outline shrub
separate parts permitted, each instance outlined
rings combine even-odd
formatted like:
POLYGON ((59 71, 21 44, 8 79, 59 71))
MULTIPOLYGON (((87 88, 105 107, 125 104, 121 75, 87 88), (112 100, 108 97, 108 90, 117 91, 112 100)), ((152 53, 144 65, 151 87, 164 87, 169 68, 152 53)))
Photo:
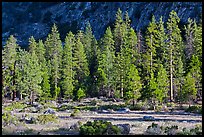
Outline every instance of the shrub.
POLYGON ((81 126, 80 127, 80 135, 117 135, 121 134, 121 130, 116 126, 111 124, 113 123, 101 120, 95 120, 92 122, 88 121, 88 122, 81 126))
POLYGON ((138 103, 134 105, 136 106, 130 105, 132 106, 129 106, 130 111, 131 110, 142 110, 142 108, 144 104, 141 102, 138 103))
POLYGON ((188 130, 189 129, 183 128, 182 131, 177 133, 177 135, 202 135, 202 126, 197 126, 196 124, 196 127, 188 130))
POLYGON ((152 135, 176 135, 178 132, 178 126, 174 125, 170 127, 166 126, 168 127, 159 126, 158 124, 152 123, 152 125, 148 126, 147 130, 146 131, 147 134, 152 135))
POLYGON ((162 130, 160 126, 158 124, 152 123, 152 125, 148 126, 147 130, 146 131, 147 134, 152 135, 158 135, 162 134, 162 130))
POLYGON ((189 112, 190 112, 202 114, 202 106, 194 105, 196 106, 191 106, 189 107, 184 111, 189 112))
POLYGON ((41 114, 43 115, 39 115, 37 118, 37 121, 41 124, 45 124, 49 122, 57 122, 58 117, 56 115, 52 114, 41 114))
POLYGON ((57 108, 57 111, 64 111, 68 109, 73 109, 75 107, 67 105, 62 105, 61 107, 57 108))
POLYGON ((16 117, 11 115, 10 113, 6 112, 5 111, 2 115, 2 125, 5 126, 9 125, 14 124, 16 125, 18 121, 16 117))
POLYGON ((94 98, 94 100, 92 100, 90 104, 94 106, 98 103, 97 102, 94 98))
POLYGON ((24 109, 26 106, 27 105, 19 102, 14 102, 8 106, 4 108, 4 110, 9 111, 13 111, 15 109, 24 109))
POLYGON ((85 93, 83 89, 79 88, 79 90, 77 92, 77 100, 81 100, 81 98, 85 97, 85 93))
POLYGON ((156 106, 155 109, 156 113, 157 112, 161 111, 163 107, 160 105, 161 106, 156 106))
POLYGON ((80 114, 80 110, 76 109, 73 111, 73 114, 72 112, 70 116, 73 117, 78 116, 80 114))
POLYGON ((176 135, 178 131, 178 126, 176 125, 174 125, 170 127, 167 126, 165 129, 165 133, 168 135, 176 135))
POLYGON ((175 104, 172 102, 168 102, 167 105, 167 107, 175 107, 175 104))

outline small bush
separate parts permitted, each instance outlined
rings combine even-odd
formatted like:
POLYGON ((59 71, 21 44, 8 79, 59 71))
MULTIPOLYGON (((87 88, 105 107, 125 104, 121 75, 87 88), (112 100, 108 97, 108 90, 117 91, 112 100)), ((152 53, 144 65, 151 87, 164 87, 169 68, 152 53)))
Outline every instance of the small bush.
POLYGON ((23 109, 28 105, 18 102, 14 102, 8 106, 4 108, 4 110, 9 111, 13 111, 15 109, 23 109))
POLYGON ((174 125, 170 127, 167 126, 165 129, 165 133, 168 135, 176 135, 178 131, 178 126, 176 125, 174 125))
POLYGON ((2 115, 2 125, 5 126, 9 125, 14 124, 16 125, 18 122, 17 118, 16 117, 11 115, 10 113, 6 112, 5 111, 2 115))
POLYGON ((152 135, 161 135, 162 133, 162 129, 158 124, 152 123, 152 125, 148 126, 147 130, 146 131, 147 134, 152 135))
POLYGON ((77 92, 77 100, 79 100, 79 101, 84 97, 86 96, 84 90, 80 88, 79 89, 77 92))
POLYGON ((53 114, 44 114, 40 115, 37 117, 37 121, 41 124, 45 124, 49 122, 57 122, 58 117, 53 114))
POLYGON ((202 126, 197 126, 196 124, 196 127, 188 130, 189 129, 183 128, 182 131, 177 133, 177 135, 202 135, 202 126))
POLYGON ((57 108, 57 111, 63 111, 75 108, 73 106, 65 105, 60 106, 62 107, 57 108))
POLYGON ((121 134, 121 130, 116 126, 111 124, 113 123, 101 120, 94 120, 96 121, 92 122, 89 121, 85 124, 81 126, 80 127, 80 135, 117 135, 121 134))
POLYGON ((175 107, 175 103, 171 102, 168 102, 167 105, 167 107, 175 107))
POLYGON ((94 98, 94 100, 92 100, 90 104, 94 106, 98 103, 97 102, 94 98))
POLYGON ((162 108, 164 107, 160 106, 156 106, 155 109, 156 112, 158 112, 162 111, 162 108))
POLYGON ((73 114, 72 112, 70 116, 72 117, 79 116, 80 112, 80 110, 76 109, 73 111, 73 114))
POLYGON ((202 114, 202 106, 194 105, 196 106, 191 106, 186 109, 185 111, 188 112, 197 113, 202 114))

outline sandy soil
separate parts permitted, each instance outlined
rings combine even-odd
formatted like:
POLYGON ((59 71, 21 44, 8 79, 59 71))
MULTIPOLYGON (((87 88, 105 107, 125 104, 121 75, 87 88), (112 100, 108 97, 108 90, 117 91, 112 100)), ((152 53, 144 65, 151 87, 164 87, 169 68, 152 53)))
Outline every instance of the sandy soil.
MULTIPOLYGON (((165 112, 142 111, 132 111, 128 113, 123 114, 114 112, 115 113, 101 113, 93 112, 89 111, 91 112, 81 112, 81 115, 77 117, 70 117, 71 113, 65 112, 58 112, 55 114, 59 116, 59 119, 57 123, 48 123, 44 125, 34 124, 26 124, 27 129, 32 129, 37 132, 35 133, 51 135, 53 134, 58 135, 58 134, 65 135, 74 134, 78 134, 78 132, 74 131, 70 131, 66 129, 68 129, 73 125, 79 121, 83 123, 87 121, 99 120, 100 119, 109 121, 113 123, 114 124, 130 124, 131 126, 130 134, 144 134, 148 126, 152 124, 153 122, 163 126, 167 126, 176 125, 181 129, 184 127, 188 128, 192 128, 196 125, 198 124, 202 125, 202 115, 190 113, 188 113, 181 111, 177 111, 169 113, 165 112), (143 116, 152 116, 156 119, 153 121, 145 121, 143 120, 143 116)), ((33 113, 29 113, 29 115, 37 116, 38 114, 33 113)), ((18 117, 24 113, 17 113, 18 117)))

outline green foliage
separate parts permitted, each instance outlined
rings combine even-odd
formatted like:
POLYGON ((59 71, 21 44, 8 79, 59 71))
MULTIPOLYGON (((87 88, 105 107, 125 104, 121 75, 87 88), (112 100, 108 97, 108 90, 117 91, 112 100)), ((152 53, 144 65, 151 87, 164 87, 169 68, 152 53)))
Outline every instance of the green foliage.
POLYGON ((133 107, 134 105, 134 100, 136 100, 141 96, 140 91, 142 87, 141 80, 140 82, 140 77, 138 73, 138 71, 134 65, 132 64, 131 63, 130 69, 128 74, 128 78, 129 82, 128 82, 129 84, 128 89, 129 87, 129 92, 125 93, 127 94, 127 98, 129 99, 133 99, 133 107))
POLYGON ((96 120, 92 122, 88 121, 88 122, 81 126, 80 127, 80 135, 120 135, 121 133, 120 129, 116 126, 114 124, 113 126, 111 122, 99 120, 96 120))
MULTIPOLYGON (((15 38, 11 35, 3 47, 2 54, 2 97, 10 95, 13 100, 16 96, 21 99, 30 98, 32 103, 36 98, 41 101, 60 99, 75 99, 79 100, 83 97, 103 96, 119 98, 123 98, 128 102, 133 101, 132 109, 138 109, 142 107, 135 104, 138 99, 142 99, 151 100, 153 104, 147 104, 153 106, 163 104, 167 99, 170 94, 170 101, 178 101, 181 103, 199 98, 202 94, 202 29, 202 24, 190 19, 188 20, 188 24, 184 27, 184 31, 180 25, 180 19, 175 11, 170 12, 168 20, 165 25, 161 16, 158 23, 153 15, 144 35, 141 31, 136 32, 131 26, 131 21, 126 10, 124 16, 120 9, 117 10, 113 31, 108 25, 103 37, 99 40, 96 40, 92 31, 91 24, 87 21, 84 33, 80 29, 75 36, 70 30, 65 39, 63 45, 56 24, 53 25, 50 33, 44 42, 40 39, 37 43, 32 35, 30 38, 28 50, 24 50, 19 47, 15 38), (186 34, 184 40, 181 34, 186 34)), ((77 25, 77 20, 69 26, 63 24, 62 31, 64 32, 70 27, 73 31, 73 25, 77 25)), ((14 109, 8 107, 7 110, 14 109)), ((96 108, 86 108, 88 109, 95 109, 96 108)))
POLYGON ((18 58, 17 53, 17 49, 19 48, 16 42, 18 42, 17 41, 12 34, 8 39, 4 48, 2 51, 2 84, 4 88, 2 88, 3 94, 1 95, 7 94, 5 93, 11 92, 16 90, 15 79, 16 81, 16 68, 15 70, 16 65, 16 61, 18 58))
POLYGON ((51 122, 57 122, 58 117, 56 115, 52 114, 41 114, 43 115, 38 115, 37 120, 40 124, 45 124, 51 122))
POLYGON ((3 126, 7 126, 12 124, 16 124, 14 125, 18 124, 18 121, 16 117, 12 115, 8 112, 4 112, 2 115, 2 124, 3 126))
POLYGON ((80 31, 79 31, 76 36, 76 39, 75 44, 73 48, 73 63, 75 74, 74 79, 74 83, 75 89, 78 89, 82 87, 85 88, 86 86, 87 79, 90 73, 88 66, 88 63, 85 51, 84 49, 84 45, 82 44, 81 40, 83 37, 83 33, 80 31))
POLYGON ((79 90, 77 92, 77 100, 81 100, 84 96, 85 98, 85 93, 83 89, 79 88, 79 90))
POLYGON ((178 132, 177 135, 202 135, 202 126, 197 126, 194 128, 192 128, 188 130, 189 129, 183 128, 182 131, 178 132))
POLYGON ((65 44, 63 52, 62 67, 62 89, 65 95, 65 98, 71 98, 73 97, 73 93, 74 85, 73 87, 74 77, 73 64, 72 62, 73 58, 72 53, 72 49, 74 45, 74 34, 73 36, 72 32, 69 32, 65 39, 65 44))
POLYGON ((78 116, 80 114, 80 110, 76 109, 74 109, 74 110, 71 114, 70 116, 73 117, 78 116))
POLYGON ((110 91, 111 89, 109 88, 113 87, 114 81, 113 77, 114 75, 114 61, 115 57, 114 48, 114 43, 112 33, 110 27, 108 27, 106 31, 102 40, 101 47, 101 54, 99 54, 98 59, 98 69, 97 71, 99 79, 98 84, 99 82, 101 83, 100 88, 100 90, 108 89, 110 91))
POLYGON ((62 48, 62 44, 60 39, 60 35, 57 28, 56 24, 54 24, 51 31, 51 34, 49 34, 45 42, 45 46, 46 52, 45 51, 46 60, 49 61, 50 61, 50 65, 47 67, 50 67, 50 81, 51 87, 52 93, 51 91, 52 97, 54 97, 56 96, 55 91, 56 88, 54 87, 59 87, 58 84, 59 86, 60 75, 62 59, 62 53, 63 49, 62 48))
POLYGON ((62 105, 62 106, 57 108, 57 111, 63 111, 71 109, 75 108, 74 107, 70 105, 62 105))
POLYGON ((168 85, 168 80, 167 73, 165 69, 162 64, 159 64, 158 71, 156 79, 157 85, 157 89, 153 93, 156 99, 161 103, 163 103, 164 98, 167 97, 168 85))
POLYGON ((190 73, 188 73, 184 81, 184 83, 182 91, 181 95, 182 93, 182 99, 181 97, 182 101, 186 102, 184 101, 189 101, 196 98, 196 91, 195 84, 195 80, 190 73))
POLYGON ((184 111, 189 112, 202 114, 202 106, 196 105, 192 106, 190 106, 184 111))
POLYGON ((13 103, 3 108, 4 110, 9 111, 13 111, 15 109, 22 109, 26 107, 27 105, 23 103, 19 102, 13 102, 13 103))

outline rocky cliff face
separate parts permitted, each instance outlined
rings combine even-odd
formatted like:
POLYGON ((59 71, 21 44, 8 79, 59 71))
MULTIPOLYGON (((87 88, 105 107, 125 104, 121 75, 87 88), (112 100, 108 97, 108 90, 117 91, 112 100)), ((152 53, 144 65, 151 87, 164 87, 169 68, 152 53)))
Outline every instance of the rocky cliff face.
POLYGON ((200 19, 202 12, 202 2, 48 2, 2 2, 2 34, 3 40, 2 44, 4 45, 6 40, 8 36, 12 34, 18 39, 18 43, 22 46, 26 46, 28 42, 28 38, 32 35, 37 39, 44 39, 50 31, 52 24, 56 23, 59 29, 61 35, 62 41, 70 29, 72 32, 76 33, 76 31, 80 29, 84 30, 85 25, 88 20, 92 27, 94 35, 98 39, 101 37, 107 27, 113 25, 115 19, 115 15, 119 7, 123 12, 127 10, 132 21, 132 26, 135 30, 144 29, 148 24, 151 19, 151 15, 155 15, 157 21, 162 15, 165 22, 166 21, 171 10, 175 10, 180 18, 182 23, 186 23, 189 17, 194 18, 198 21, 200 19))

